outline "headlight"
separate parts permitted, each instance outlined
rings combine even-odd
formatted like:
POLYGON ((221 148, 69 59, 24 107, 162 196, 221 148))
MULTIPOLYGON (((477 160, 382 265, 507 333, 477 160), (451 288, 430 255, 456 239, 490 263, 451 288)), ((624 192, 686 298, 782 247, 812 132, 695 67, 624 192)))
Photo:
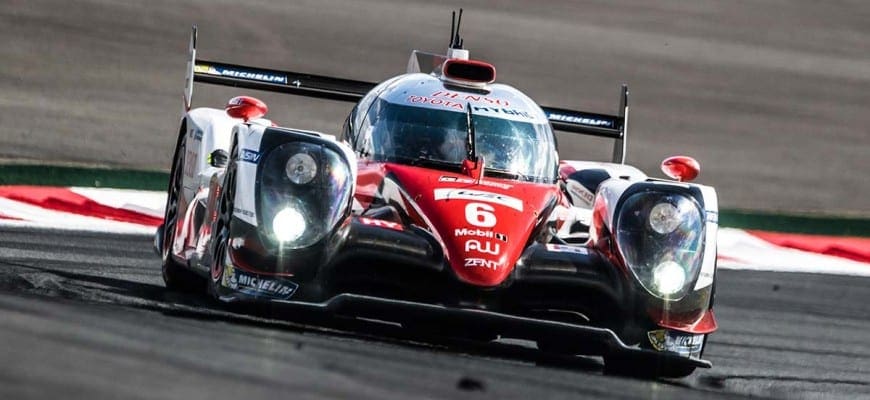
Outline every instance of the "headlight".
POLYGON ((671 295, 679 291, 685 283, 686 277, 686 272, 680 265, 672 261, 664 261, 653 269, 653 286, 655 290, 664 295, 671 295))
POLYGON ((257 192, 260 222, 264 228, 263 232, 273 244, 279 244, 282 251, 309 247, 319 242, 336 226, 349 211, 350 201, 352 194, 352 175, 349 162, 335 145, 305 141, 292 141, 277 145, 263 155, 259 165, 259 184, 257 192))
POLYGON ((292 207, 288 207, 278 212, 273 219, 272 228, 276 238, 280 241, 285 242, 291 242, 302 236, 306 228, 306 223, 302 214, 292 207))
POLYGON ((617 217, 615 234, 618 250, 626 264, 643 287, 653 296, 666 300, 680 300, 690 289, 690 285, 699 273, 703 257, 705 227, 699 206, 691 198, 678 194, 670 194, 644 191, 631 195, 624 201, 617 217))
POLYGON ((675 206, 667 202, 662 202, 655 205, 650 212, 649 219, 649 224, 652 229, 660 234, 667 234, 675 230, 681 221, 679 211, 675 206))
POLYGON ((296 184, 307 184, 313 180, 317 173, 317 164, 313 157, 305 153, 297 153, 290 157, 287 162, 285 168, 285 172, 290 181, 296 184))

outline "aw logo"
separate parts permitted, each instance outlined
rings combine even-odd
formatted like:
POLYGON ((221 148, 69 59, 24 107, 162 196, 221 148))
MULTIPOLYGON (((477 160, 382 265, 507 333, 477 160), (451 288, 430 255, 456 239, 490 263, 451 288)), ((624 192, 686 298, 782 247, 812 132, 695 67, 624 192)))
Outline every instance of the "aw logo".
POLYGON ((465 242, 465 252, 475 251, 488 254, 497 255, 500 253, 500 244, 487 241, 482 242, 478 240, 472 239, 465 242))
POLYGON ((246 162, 254 164, 258 164, 260 157, 260 153, 259 152, 247 149, 241 149, 239 156, 239 161, 246 162))

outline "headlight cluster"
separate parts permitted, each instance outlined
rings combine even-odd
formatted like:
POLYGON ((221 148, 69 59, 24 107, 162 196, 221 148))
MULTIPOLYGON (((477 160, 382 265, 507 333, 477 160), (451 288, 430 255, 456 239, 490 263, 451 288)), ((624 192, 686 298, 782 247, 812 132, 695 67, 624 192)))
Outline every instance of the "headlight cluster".
POLYGON ((265 234, 285 249, 301 248, 310 246, 322 239, 337 223, 347 209, 351 192, 351 171, 347 161, 339 152, 325 145, 307 142, 289 142, 278 146, 267 153, 260 169, 259 204, 262 225, 265 234))
POLYGON ((701 267, 705 231, 701 211, 694 201, 684 195, 642 192, 630 196, 623 204, 616 223, 616 238, 619 251, 628 266, 645 289, 655 296, 665 300, 677 300, 685 296, 701 267))

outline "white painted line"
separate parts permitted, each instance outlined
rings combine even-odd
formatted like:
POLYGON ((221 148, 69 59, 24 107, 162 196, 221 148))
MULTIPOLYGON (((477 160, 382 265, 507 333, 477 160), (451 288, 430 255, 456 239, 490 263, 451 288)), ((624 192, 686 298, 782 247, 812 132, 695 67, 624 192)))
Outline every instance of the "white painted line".
POLYGON ((717 267, 727 269, 786 272, 820 273, 857 276, 870 276, 870 264, 851 260, 843 258, 782 247, 772 244, 739 229, 729 228, 720 228, 718 238, 718 251, 720 258, 717 267))
POLYGON ((138 224, 108 220, 46 209, 36 206, 3 198, 0 198, 0 208, 5 216, 17 218, 22 220, 0 219, 0 226, 26 227, 99 232, 137 234, 154 234, 156 228, 138 224))
POLYGON ((166 196, 165 192, 120 189, 72 187, 70 191, 90 199, 102 205, 114 208, 133 211, 157 218, 163 218, 165 208, 166 196))

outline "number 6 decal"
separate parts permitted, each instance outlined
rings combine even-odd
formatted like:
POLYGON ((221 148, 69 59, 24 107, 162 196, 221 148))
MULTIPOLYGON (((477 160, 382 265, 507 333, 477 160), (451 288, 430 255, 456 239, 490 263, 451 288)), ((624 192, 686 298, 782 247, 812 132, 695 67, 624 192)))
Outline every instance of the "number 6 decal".
POLYGON ((494 213, 495 209, 493 206, 482 203, 468 203, 465 208, 465 216, 468 223, 475 226, 488 228, 496 225, 497 219, 494 213))

